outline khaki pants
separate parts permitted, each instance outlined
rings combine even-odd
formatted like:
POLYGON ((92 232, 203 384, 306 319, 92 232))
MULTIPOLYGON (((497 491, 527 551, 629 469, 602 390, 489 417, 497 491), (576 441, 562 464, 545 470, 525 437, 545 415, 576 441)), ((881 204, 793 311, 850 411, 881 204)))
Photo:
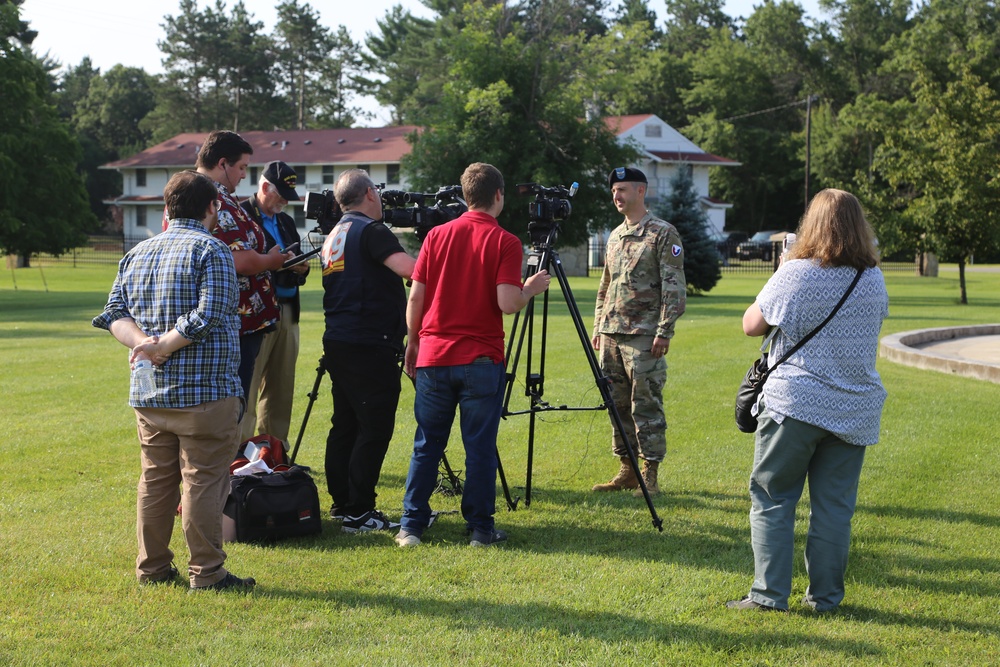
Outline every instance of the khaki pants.
POLYGON ((276 325, 276 330, 266 333, 256 359, 253 377, 247 399, 247 410, 240 426, 240 443, 258 434, 268 434, 289 444, 290 423, 295 384, 295 372, 300 343, 299 324, 293 321, 294 309, 292 303, 281 303, 281 318, 276 325))
POLYGON ((227 555, 222 548, 222 511, 229 492, 229 468, 236 446, 240 401, 236 396, 184 408, 135 408, 141 452, 141 474, 138 486, 137 509, 137 535, 139 551, 135 567, 139 581, 162 578, 174 557, 169 546, 178 504, 182 505, 182 528, 190 553, 188 571, 192 587, 212 585, 228 574, 223 565, 227 555))

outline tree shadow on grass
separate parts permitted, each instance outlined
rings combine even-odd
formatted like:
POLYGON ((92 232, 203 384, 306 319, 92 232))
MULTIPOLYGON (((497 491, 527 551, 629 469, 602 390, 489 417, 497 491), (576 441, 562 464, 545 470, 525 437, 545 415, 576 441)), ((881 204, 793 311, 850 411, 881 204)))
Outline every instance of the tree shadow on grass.
POLYGON ((979 513, 938 508, 925 508, 890 505, 859 504, 856 511, 882 517, 912 519, 924 521, 931 520, 941 521, 954 524, 967 523, 989 528, 1000 528, 1000 515, 979 513))
MULTIPOLYGON (((664 528, 662 533, 653 526, 652 517, 643 499, 632 497, 630 492, 604 494, 534 487, 532 506, 526 507, 522 498, 514 512, 508 511, 502 494, 498 492, 496 520, 498 527, 508 531, 511 537, 505 548, 540 554, 572 553, 585 556, 612 557, 628 560, 690 563, 692 559, 703 559, 713 567, 741 573, 745 572, 748 549, 749 529, 742 521, 737 523, 709 519, 695 521, 691 518, 707 512, 744 515, 749 510, 746 496, 732 494, 700 492, 654 496, 654 506, 664 528), (607 528, 610 516, 618 528, 607 528), (731 557, 717 558, 721 554, 731 554, 731 557)), ((464 520, 459 512, 443 515, 424 535, 425 542, 430 545, 468 542, 464 520)), ((431 497, 432 509, 458 510, 460 502, 459 497, 447 497, 436 494, 431 497)), ((404 484, 401 477, 389 474, 382 476, 381 485, 404 484)), ((523 489, 511 488, 513 497, 523 496, 523 489)), ((383 509, 391 515, 398 510, 383 509)))
POLYGON ((796 646, 801 649, 875 658, 883 654, 882 649, 870 642, 847 639, 835 639, 795 630, 785 630, 780 625, 783 615, 773 615, 737 632, 732 632, 709 626, 704 621, 674 622, 603 611, 573 609, 553 603, 484 602, 478 599, 443 599, 414 595, 371 594, 345 590, 306 594, 299 591, 269 589, 266 594, 284 597, 312 599, 340 604, 348 608, 388 608, 399 614, 420 616, 430 623, 445 623, 451 631, 477 632, 484 630, 505 633, 515 632, 528 636, 539 633, 603 642, 615 646, 652 639, 665 644, 684 644, 730 654, 742 647, 757 648, 763 645, 796 646))
MULTIPOLYGON (((885 626, 898 626, 909 627, 951 634, 956 631, 996 636, 1000 634, 1000 624, 980 623, 957 620, 945 617, 933 617, 917 613, 911 613, 903 614, 890 612, 880 609, 845 603, 832 613, 839 617, 868 624, 875 623, 885 626)), ((820 618, 824 618, 825 614, 816 614, 820 618)))

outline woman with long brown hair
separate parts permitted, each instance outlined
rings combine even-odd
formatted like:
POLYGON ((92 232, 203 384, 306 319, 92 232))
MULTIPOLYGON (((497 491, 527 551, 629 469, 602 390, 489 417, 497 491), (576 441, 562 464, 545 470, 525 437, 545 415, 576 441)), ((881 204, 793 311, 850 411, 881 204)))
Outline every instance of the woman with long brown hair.
POLYGON ((888 312, 888 299, 878 259, 875 237, 856 197, 842 190, 826 189, 815 195, 798 227, 796 241, 743 318, 743 330, 748 337, 773 333, 770 358, 772 364, 827 318, 857 277, 857 283, 833 318, 772 372, 764 386, 757 410, 754 463, 750 479, 751 510, 750 521, 756 574, 748 596, 726 603, 729 608, 786 611, 791 592, 796 505, 808 480, 811 509, 805 556, 809 585, 803 602, 819 612, 836 608, 843 599, 852 520, 866 447, 878 441, 881 414, 886 394, 875 368, 880 327, 888 312))

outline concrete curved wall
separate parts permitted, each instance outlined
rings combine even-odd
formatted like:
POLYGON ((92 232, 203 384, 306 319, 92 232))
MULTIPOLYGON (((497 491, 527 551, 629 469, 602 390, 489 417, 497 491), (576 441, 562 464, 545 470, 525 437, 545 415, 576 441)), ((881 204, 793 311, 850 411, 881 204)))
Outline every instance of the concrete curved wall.
POLYGON ((880 342, 880 356, 894 362, 925 369, 976 378, 1000 384, 1000 361, 972 360, 934 351, 932 346, 928 348, 920 348, 919 346, 966 337, 1000 335, 1000 324, 934 328, 904 332, 884 337, 880 342))

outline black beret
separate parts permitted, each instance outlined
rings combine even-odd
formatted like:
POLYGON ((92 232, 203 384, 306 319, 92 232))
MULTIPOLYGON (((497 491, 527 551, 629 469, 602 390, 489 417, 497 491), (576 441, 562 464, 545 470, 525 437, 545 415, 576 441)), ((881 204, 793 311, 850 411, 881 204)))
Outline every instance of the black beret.
POLYGON ((648 183, 646 176, 641 170, 629 167, 620 167, 611 171, 608 178, 609 183, 609 187, 618 182, 633 182, 648 183))

